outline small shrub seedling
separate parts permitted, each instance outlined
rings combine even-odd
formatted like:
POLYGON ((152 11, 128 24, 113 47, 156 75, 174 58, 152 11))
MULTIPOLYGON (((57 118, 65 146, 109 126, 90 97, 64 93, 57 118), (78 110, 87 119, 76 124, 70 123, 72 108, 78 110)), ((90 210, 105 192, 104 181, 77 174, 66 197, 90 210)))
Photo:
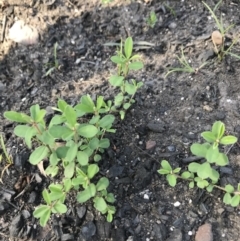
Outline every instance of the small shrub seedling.
POLYGON ((218 121, 213 124, 211 131, 204 131, 201 135, 206 142, 202 144, 196 143, 192 144, 190 148, 193 154, 205 160, 201 163, 193 162, 188 165, 188 171, 185 171, 180 174, 181 168, 172 169, 172 168, 168 161, 164 160, 161 163, 161 167, 157 172, 162 175, 166 175, 166 178, 170 186, 174 187, 177 183, 177 179, 183 179, 189 181, 189 187, 192 188, 196 185, 198 188, 205 189, 209 192, 212 192, 213 188, 218 188, 225 192, 223 199, 224 204, 229 204, 234 207, 238 206, 240 202, 240 182, 236 190, 232 185, 229 184, 224 187, 218 186, 217 184, 219 181, 220 175, 218 171, 218 167, 229 165, 229 161, 227 155, 220 150, 219 146, 231 145, 237 142, 237 137, 230 135, 224 136, 225 130, 225 125, 220 121, 218 121))
POLYGON ((133 49, 133 41, 131 37, 128 37, 125 41, 123 46, 123 42, 121 40, 120 48, 117 52, 117 55, 111 57, 111 61, 117 65, 117 73, 111 76, 109 80, 110 84, 116 87, 119 87, 121 91, 115 96, 114 101, 114 106, 110 110, 115 111, 122 107, 122 108, 119 112, 122 120, 124 119, 126 111, 130 108, 133 103, 135 102, 134 97, 137 91, 143 84, 141 81, 137 83, 135 79, 128 80, 127 78, 130 70, 139 70, 143 68, 143 63, 138 59, 142 58, 138 55, 132 55, 133 49))
POLYGON ((155 12, 153 11, 151 11, 149 17, 147 19, 147 23, 151 28, 155 28, 154 27, 157 21, 157 17, 155 12))
POLYGON ((110 114, 104 116, 100 116, 99 112, 106 113, 106 104, 101 96, 97 98, 96 105, 92 100, 88 95, 82 97, 80 103, 73 107, 69 105, 63 100, 59 100, 57 110, 59 114, 55 114, 48 125, 44 119, 46 112, 44 109, 40 109, 39 105, 33 105, 30 109, 30 116, 23 113, 9 111, 4 113, 5 118, 23 124, 15 126, 14 134, 24 139, 27 146, 31 149, 35 144, 39 144, 31 154, 29 160, 31 164, 36 165, 44 159, 49 159, 49 164, 45 171, 47 174, 53 177, 60 173, 59 164, 63 169, 63 176, 62 183, 52 184, 41 193, 47 205, 40 205, 34 212, 34 216, 40 219, 40 225, 45 226, 52 213, 64 213, 68 210, 64 203, 67 193, 72 189, 80 190, 77 195, 77 201, 82 204, 92 198, 96 209, 102 213, 107 215, 107 221, 112 222, 112 216, 115 212, 115 208, 109 204, 115 201, 113 194, 106 191, 110 181, 105 177, 101 178, 96 184, 92 183, 92 179, 96 176, 99 171, 98 162, 101 158, 100 153, 110 146, 109 139, 103 137, 106 132, 116 132, 111 128, 114 120, 114 116, 110 114), (79 123, 77 119, 87 114, 93 114, 92 119, 87 123, 79 123))
POLYGON ((137 70, 143 67, 143 63, 135 61, 140 57, 137 55, 132 55, 133 41, 130 37, 125 40, 123 51, 122 45, 116 56, 111 57, 112 61, 117 64, 118 73, 110 78, 109 82, 114 86, 120 88, 120 93, 115 98, 112 105, 112 101, 105 102, 103 96, 98 96, 95 101, 88 95, 82 96, 79 103, 75 106, 71 106, 61 99, 57 102, 57 107, 53 108, 56 112, 48 123, 45 119, 46 111, 37 104, 30 107, 30 115, 13 111, 6 111, 3 116, 9 120, 19 123, 14 130, 14 134, 19 137, 23 138, 29 149, 33 150, 29 158, 29 162, 34 165, 37 165, 44 160, 48 161, 48 166, 44 172, 51 177, 59 176, 61 181, 57 183, 53 183, 43 190, 42 195, 46 204, 42 204, 36 208, 33 214, 35 218, 40 218, 40 226, 45 226, 50 218, 51 214, 62 214, 67 212, 67 207, 65 203, 67 195, 70 191, 77 192, 76 198, 79 203, 84 203, 91 199, 96 210, 107 216, 107 221, 111 222, 116 209, 113 205, 115 201, 114 195, 108 192, 109 181, 107 177, 100 177, 99 172, 99 162, 102 158, 101 154, 111 145, 109 139, 105 137, 107 133, 115 133, 115 129, 111 128, 116 117, 111 113, 117 111, 118 108, 123 107, 124 113, 120 113, 123 118, 127 109, 134 103, 134 96, 137 90, 141 87, 142 83, 137 83, 134 79, 130 82, 126 79, 130 70, 137 70))

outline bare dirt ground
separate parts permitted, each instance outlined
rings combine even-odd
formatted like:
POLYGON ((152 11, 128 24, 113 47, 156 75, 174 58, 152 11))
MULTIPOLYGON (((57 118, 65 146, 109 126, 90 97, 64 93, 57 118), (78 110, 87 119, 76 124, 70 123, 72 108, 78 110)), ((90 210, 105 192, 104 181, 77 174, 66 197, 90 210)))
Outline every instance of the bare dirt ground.
MULTIPOLYGON (((189 190, 186 182, 181 182, 174 188, 169 187, 165 179, 157 173, 162 159, 168 160, 173 166, 185 168, 186 164, 183 160, 191 155, 189 149, 192 143, 201 141, 200 133, 211 128, 215 120, 224 121, 228 132, 239 137, 240 133, 240 60, 227 55, 220 64, 212 51, 211 32, 216 29, 215 22, 201 1, 118 1, 104 6, 100 1, 64 0, 47 1, 41 0, 9 0, 2 3, 0 21, 6 17, 5 33, 0 49, 0 129, 6 141, 6 145, 14 160, 14 165, 3 175, 3 184, 0 184, 0 240, 68 240, 159 241, 186 241, 195 240, 195 233, 201 224, 208 223, 212 224, 213 240, 224 241, 240 241, 239 231, 240 215, 239 208, 233 208, 222 203, 223 192, 214 191, 210 194, 196 188, 189 190), (27 163, 30 152, 22 142, 13 135, 14 125, 3 118, 3 112, 9 110, 28 112, 31 105, 38 103, 43 108, 55 106, 59 97, 75 105, 83 94, 111 96, 113 92, 108 83, 110 72, 115 68, 110 59, 117 48, 104 46, 105 43, 117 42, 131 35, 135 41, 146 41, 156 45, 150 49, 135 49, 143 57, 145 68, 134 75, 135 79, 145 84, 136 96, 136 103, 126 116, 124 121, 119 121, 114 125, 118 133, 111 135, 111 146, 105 154, 101 172, 106 173, 111 182, 111 190, 115 195, 117 212, 112 223, 107 223, 104 217, 95 212, 91 203, 81 206, 70 197, 67 201, 69 209, 66 215, 53 217, 46 227, 42 228, 32 214, 34 209, 41 201, 41 190, 53 180, 41 176, 37 168, 27 163), (22 20, 38 29, 40 37, 38 44, 27 46, 15 43, 8 39, 8 31, 16 20, 22 20), (179 66, 176 56, 180 54, 182 46, 187 59, 197 68, 205 59, 209 63, 196 74, 182 73, 174 73, 165 78, 168 67, 179 66), (44 75, 48 69, 46 64, 53 61, 53 45, 58 42, 58 58, 62 67, 45 78, 44 75), (153 29, 145 22, 151 11, 155 11, 158 20, 153 29), (23 185, 27 178, 37 174, 42 182, 33 181, 30 186, 23 185), (156 145, 150 150, 145 149, 147 141, 155 141, 156 145), (180 206, 173 206, 178 201, 180 206)), ((226 44, 240 34, 240 2, 236 0, 225 0, 217 11, 218 15, 222 14, 225 26, 236 24, 227 35, 226 44)), ((221 183, 240 183, 240 149, 237 143, 229 151, 230 164, 227 171, 221 171, 221 183)), ((239 40, 231 51, 240 55, 239 40)), ((207 1, 213 8, 218 1, 207 1)), ((3 160, 0 165, 3 170, 5 165, 3 160)))

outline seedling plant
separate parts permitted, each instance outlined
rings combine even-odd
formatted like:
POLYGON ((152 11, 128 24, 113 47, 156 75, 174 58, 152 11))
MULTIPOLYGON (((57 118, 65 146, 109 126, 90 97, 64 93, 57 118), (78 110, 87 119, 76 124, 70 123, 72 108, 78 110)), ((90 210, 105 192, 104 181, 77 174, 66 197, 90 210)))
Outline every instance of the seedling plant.
POLYGON ((192 67, 187 59, 186 59, 183 48, 181 50, 181 54, 180 58, 178 55, 177 58, 178 60, 181 65, 181 67, 171 68, 169 68, 169 70, 165 76, 166 77, 170 74, 174 72, 185 72, 193 74, 194 72, 194 74, 198 73, 199 70, 204 67, 207 63, 208 62, 205 62, 202 64, 197 68, 192 67))
POLYGON ((151 28, 155 28, 154 27, 157 21, 157 17, 155 12, 153 11, 151 11, 149 17, 147 19, 147 23, 151 28))
POLYGON ((59 68, 59 61, 58 63, 57 52, 58 45, 57 41, 54 45, 53 55, 54 57, 54 61, 53 63, 49 63, 46 65, 50 66, 50 67, 46 73, 45 73, 44 77, 47 77, 45 76, 51 75, 52 72, 59 68))
POLYGON ((215 21, 216 25, 222 39, 218 44, 220 48, 217 47, 217 39, 216 41, 212 34, 212 41, 214 46, 214 50, 218 56, 219 61, 222 61, 225 55, 229 55, 228 54, 239 59, 240 59, 240 56, 230 52, 230 51, 235 44, 237 43, 238 39, 239 38, 237 38, 233 40, 231 45, 225 50, 225 37, 229 30, 234 27, 234 23, 229 26, 225 28, 224 27, 223 19, 222 18, 222 14, 220 18, 220 19, 216 16, 215 11, 218 9, 222 2, 222 0, 220 0, 212 10, 209 5, 207 5, 204 1, 203 3, 210 13, 215 21))
POLYGON ((133 41, 129 36, 124 43, 124 49, 122 45, 116 56, 111 58, 114 63, 117 63, 117 74, 110 77, 109 83, 118 88, 120 92, 113 101, 105 101, 103 96, 98 96, 95 101, 88 95, 82 96, 79 103, 74 106, 67 104, 63 99, 59 99, 57 105, 54 109, 55 113, 49 122, 45 122, 46 110, 41 108, 38 104, 31 106, 29 115, 13 111, 8 111, 4 113, 4 117, 19 124, 14 128, 14 134, 19 137, 24 139, 27 146, 32 152, 29 158, 29 162, 33 165, 37 165, 45 160, 48 164, 47 168, 44 170, 45 174, 53 178, 57 176, 62 180, 57 183, 53 183, 43 190, 42 195, 45 203, 36 208, 33 214, 35 218, 40 218, 40 225, 45 226, 50 218, 51 214, 62 214, 67 212, 67 207, 65 203, 66 198, 69 192, 77 192, 76 198, 79 203, 85 203, 91 199, 96 210, 106 215, 108 223, 113 220, 113 216, 116 210, 113 204, 115 201, 114 194, 107 191, 109 184, 108 178, 99 174, 100 164, 104 150, 110 146, 110 142, 105 133, 115 133, 113 126, 115 117, 112 113, 119 109, 122 119, 124 116, 126 111, 134 102, 134 96, 137 90, 141 87, 142 83, 138 84, 135 80, 127 81, 129 70, 137 70, 143 67, 142 62, 136 61, 139 57, 138 55, 132 55, 133 41), (124 110, 124 115, 121 109, 122 106, 124 110))
MULTIPOLYGON (((227 54, 235 58, 240 59, 240 56, 230 51, 232 50, 232 49, 238 41, 240 39, 237 37, 235 38, 230 45, 226 49, 225 41, 225 37, 229 30, 233 28, 234 24, 229 25, 225 29, 222 16, 219 19, 215 13, 217 9, 218 9, 222 2, 222 0, 220 0, 215 6, 212 10, 209 5, 207 3, 203 2, 204 5, 210 13, 214 20, 216 24, 216 26, 218 30, 214 31, 213 32, 211 37, 214 48, 214 51, 218 57, 218 60, 221 62, 227 54)), ((170 74, 174 72, 182 72, 193 73, 197 73, 199 69, 203 68, 207 63, 206 61, 197 68, 196 69, 191 66, 186 59, 182 50, 181 57, 177 57, 181 65, 181 67, 174 68, 170 68, 165 76, 166 77, 170 74)))
POLYGON ((190 148, 192 153, 196 156, 201 157, 203 161, 201 163, 195 162, 190 163, 187 168, 189 170, 181 172, 181 168, 177 168, 173 169, 167 160, 163 160, 161 163, 161 167, 157 172, 162 175, 166 175, 166 178, 170 186, 175 187, 178 179, 183 179, 189 181, 189 187, 192 188, 196 186, 201 189, 204 189, 211 193, 214 188, 217 188, 225 192, 225 194, 223 198, 223 202, 230 205, 234 207, 238 206, 240 203, 240 182, 236 188, 230 184, 228 184, 224 187, 219 186, 218 184, 220 177, 219 173, 218 168, 229 165, 229 161, 227 155, 221 151, 221 146, 232 145, 237 142, 237 137, 230 135, 225 136, 225 125, 220 121, 218 121, 213 124, 211 131, 206 131, 200 134, 206 142, 202 144, 196 143, 192 144, 190 148))
POLYGON ((124 119, 126 111, 130 108, 133 103, 135 103, 134 97, 137 91, 143 84, 142 82, 137 82, 133 79, 128 80, 129 71, 135 70, 139 70, 143 68, 143 64, 141 60, 140 62, 141 56, 139 55, 132 55, 133 49, 133 41, 130 37, 125 40, 124 45, 121 40, 119 51, 118 49, 117 54, 111 57, 111 61, 117 65, 117 73, 111 76, 109 80, 110 84, 116 87, 120 88, 121 91, 115 96, 114 101, 114 106, 110 109, 113 111, 119 110, 120 115, 122 120, 124 119))

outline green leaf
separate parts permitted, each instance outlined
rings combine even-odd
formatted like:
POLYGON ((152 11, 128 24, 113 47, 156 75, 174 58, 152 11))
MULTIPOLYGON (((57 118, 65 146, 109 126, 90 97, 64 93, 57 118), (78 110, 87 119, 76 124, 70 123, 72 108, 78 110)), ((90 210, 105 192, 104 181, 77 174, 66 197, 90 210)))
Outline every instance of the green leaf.
POLYGON ((77 197, 77 201, 80 203, 83 203, 87 201, 91 198, 95 196, 96 194, 96 188, 94 184, 90 184, 84 191, 78 193, 77 197))
POLYGON ((108 129, 111 128, 112 125, 115 119, 115 117, 113 115, 109 114, 107 116, 106 114, 103 118, 102 117, 98 123, 99 126, 104 129, 108 129))
POLYGON ((89 160, 89 158, 86 152, 82 151, 78 151, 77 153, 77 157, 78 163, 82 166, 84 166, 88 164, 89 160))
POLYGON ((116 104, 117 103, 121 104, 123 102, 124 98, 123 93, 121 92, 119 93, 115 96, 114 100, 115 106, 116 104))
POLYGON ((35 218, 39 218, 43 216, 46 212, 46 211, 50 210, 50 207, 47 205, 42 205, 38 206, 34 211, 33 214, 35 218))
POLYGON ((57 158, 57 153, 56 152, 52 152, 52 154, 50 156, 49 161, 52 166, 56 166, 58 164, 59 160, 58 156, 57 158))
POLYGON ((125 89, 128 94, 130 95, 134 95, 136 92, 136 88, 133 84, 127 83, 125 85, 125 89))
POLYGON ((91 95, 85 95, 81 97, 80 103, 81 103, 87 106, 92 108, 94 111, 95 105, 91 97, 89 96, 91 95))
POLYGON ((215 142, 217 139, 217 137, 213 132, 207 131, 203 132, 202 131, 201 135, 205 140, 211 143, 215 142))
POLYGON ((42 214, 44 215, 40 217, 40 224, 42 227, 46 226, 47 223, 49 219, 51 214, 51 210, 49 209, 47 210, 42 214))
POLYGON ((80 185, 84 185, 82 184, 86 181, 85 178, 81 177, 76 177, 78 178, 73 178, 72 180, 72 184, 74 187, 80 185))
POLYGON ((46 110, 40 110, 40 108, 38 104, 31 106, 30 109, 31 116, 34 121, 38 123, 38 122, 42 121, 46 113, 46 110))
POLYGON ((54 166, 50 165, 46 168, 45 172, 47 175, 51 175, 53 177, 57 175, 59 170, 58 166, 54 166))
POLYGON ((130 58, 132 54, 133 46, 133 41, 131 37, 129 37, 125 40, 124 47, 124 52, 127 59, 131 59, 130 58))
POLYGON ((190 149, 193 155, 201 157, 205 157, 208 149, 209 149, 211 145, 208 143, 201 144, 195 143, 191 145, 190 149))
POLYGON ((159 169, 158 172, 159 174, 164 175, 172 173, 171 172, 171 171, 163 169, 159 169))
POLYGON ((52 212, 54 213, 58 213, 62 214, 67 212, 67 208, 65 204, 57 202, 53 207, 52 212))
POLYGON ((49 130, 50 136, 51 134, 54 138, 61 139, 64 137, 70 136, 69 137, 74 135, 74 131, 69 128, 65 126, 55 125, 53 125, 49 130))
POLYGON ((234 187, 231 185, 229 184, 225 186, 225 191, 228 193, 233 193, 234 191, 234 187))
POLYGON ((62 192, 63 186, 62 184, 53 184, 53 183, 49 185, 49 187, 50 191, 55 192, 62 192))
POLYGON ((213 185, 210 185, 206 187, 206 189, 208 192, 212 192, 212 191, 214 187, 213 185))
POLYGON ((31 154, 29 160, 31 164, 36 165, 45 158, 49 155, 49 149, 45 146, 40 146, 36 148, 31 154))
POLYGON ((57 148, 56 151, 57 157, 60 159, 64 159, 66 156, 67 152, 69 148, 70 147, 65 146, 61 146, 57 148))
POLYGON ((24 138, 27 131, 32 128, 33 127, 31 127, 27 125, 17 125, 14 129, 14 134, 19 137, 24 138))
POLYGON ((125 111, 122 110, 119 112, 121 120, 123 120, 125 116, 125 111))
POLYGON ((71 162, 74 160, 77 155, 78 151, 78 145, 75 143, 73 143, 68 150, 66 155, 65 160, 70 163, 71 162))
POLYGON ((125 103, 123 106, 124 109, 126 110, 130 108, 131 106, 131 104, 129 103, 125 103))
POLYGON ((51 204, 51 201, 49 193, 45 188, 42 192, 42 195, 45 202, 49 205, 51 204))
POLYGON ((91 139, 89 143, 89 147, 93 150, 95 150, 99 148, 99 139, 96 137, 95 137, 91 139))
POLYGON ((107 217, 107 222, 111 223, 113 219, 113 215, 112 214, 108 212, 107 217))
POLYGON ((79 126, 78 129, 78 134, 86 138, 91 138, 95 136, 98 132, 98 130, 95 126, 87 124, 85 124, 87 125, 83 124, 79 126))
POLYGON ((182 178, 187 179, 191 177, 191 173, 187 171, 186 171, 182 173, 181 176, 182 178))
POLYGON ((71 179, 67 178, 66 177, 63 181, 64 189, 66 192, 69 192, 70 188, 71 190, 72 183, 71 179))
POLYGON ((124 77, 123 76, 113 75, 111 77, 110 75, 109 81, 112 86, 118 87, 123 85, 124 77))
POLYGON ((225 126, 224 123, 220 122, 222 121, 217 121, 213 124, 212 129, 212 133, 218 138, 216 139, 221 139, 221 138, 224 134, 225 130, 225 126))
POLYGON ((91 120, 90 119, 89 124, 95 125, 100 119, 100 115, 96 115, 98 116, 93 116, 91 120))
POLYGON ((164 160, 162 160, 161 164, 162 168, 169 171, 170 173, 172 170, 172 168, 168 161, 164 160))
POLYGON ((58 125, 63 123, 64 121, 64 119, 62 115, 54 115, 50 122, 49 127, 49 128, 53 126, 54 125, 58 125))
POLYGON ((99 154, 95 154, 97 155, 94 155, 94 160, 95 162, 99 162, 102 158, 99 154))
POLYGON ((62 191, 60 192, 51 192, 50 195, 51 201, 54 201, 59 200, 64 196, 64 192, 62 191))
POLYGON ((189 184, 189 188, 194 188, 194 184, 195 186, 194 181, 191 181, 189 184))
POLYGON ((217 170, 216 172, 216 170, 212 168, 212 172, 210 176, 209 177, 212 181, 216 183, 217 182, 218 182, 220 176, 218 172, 217 170))
POLYGON ((238 139, 234 136, 233 136, 230 135, 226 136, 221 139, 220 138, 220 143, 224 145, 230 145, 236 143, 238 139))
POLYGON ((209 163, 205 162, 206 163, 200 164, 198 171, 197 169, 197 174, 201 179, 205 179, 210 177, 212 174, 212 169, 209 163))
POLYGON ((200 166, 200 164, 195 162, 193 162, 188 165, 188 170, 191 172, 195 173, 199 170, 200 166))
POLYGON ((94 199, 94 207, 99 211, 104 214, 105 212, 106 214, 107 209, 107 205, 105 201, 102 197, 97 197, 95 198, 94 199))
POLYGON ((72 178, 74 174, 75 164, 75 162, 71 162, 65 167, 64 172, 64 176, 67 178, 72 178))
POLYGON ((179 173, 181 169, 182 168, 177 168, 173 170, 173 173, 179 173))
POLYGON ((225 166, 229 164, 229 161, 227 155, 223 153, 219 153, 218 160, 217 158, 216 164, 220 166, 225 166))
POLYGON ((225 193, 225 194, 223 198, 223 202, 228 205, 229 204, 231 204, 232 198, 230 193, 225 193))
POLYGON ((110 145, 110 141, 108 140, 110 139, 104 138, 100 140, 99 144, 99 148, 108 148, 110 145))
POLYGON ((20 113, 13 111, 8 111, 4 112, 4 117, 9 120, 12 121, 20 123, 27 123, 31 124, 32 121, 31 117, 26 115, 22 113, 20 113))
POLYGON ((58 101, 58 107, 63 113, 65 110, 65 109, 68 105, 64 100, 60 99, 58 101))
POLYGON ((106 201, 110 203, 114 203, 115 202, 115 198, 113 194, 114 193, 108 193, 106 197, 105 196, 106 201))
POLYGON ((143 68, 143 63, 139 61, 140 62, 133 62, 129 64, 129 69, 132 70, 139 70, 143 68))
POLYGON ((240 196, 238 195, 234 195, 231 201, 231 205, 232 207, 236 207, 239 206, 240 200, 240 196))
POLYGON ((167 176, 167 180, 170 186, 175 187, 176 185, 177 177, 176 176, 172 174, 168 174, 167 176))
POLYGON ((55 142, 55 141, 54 137, 50 134, 48 130, 44 131, 41 135, 37 135, 38 139, 42 141, 42 143, 44 143, 46 145, 53 146, 55 142))
POLYGON ((215 148, 212 146, 207 150, 206 157, 205 157, 209 163, 213 163, 217 162, 219 156, 219 152, 218 148, 215 148))
POLYGON ((89 179, 91 179, 99 172, 99 168, 98 165, 94 164, 90 164, 88 167, 87 171, 87 175, 89 179))
POLYGON ((64 113, 68 124, 71 126, 69 127, 74 127, 77 122, 77 117, 76 112, 73 107, 72 107, 68 105, 65 109, 64 113))
POLYGON ((201 180, 197 182, 197 186, 202 189, 208 186, 210 184, 205 180, 201 180))
POLYGON ((109 185, 109 181, 108 178, 104 177, 101 177, 96 186, 97 191, 106 190, 109 185))
POLYGON ((103 96, 98 96, 97 101, 97 105, 96 106, 99 111, 101 107, 104 106, 104 100, 103 96))
POLYGON ((122 64, 124 60, 120 57, 118 56, 113 56, 110 58, 112 62, 118 64, 122 64))
POLYGON ((77 105, 76 104, 75 109, 76 111, 81 112, 81 116, 85 114, 86 113, 94 113, 94 106, 91 106, 81 103, 77 105))

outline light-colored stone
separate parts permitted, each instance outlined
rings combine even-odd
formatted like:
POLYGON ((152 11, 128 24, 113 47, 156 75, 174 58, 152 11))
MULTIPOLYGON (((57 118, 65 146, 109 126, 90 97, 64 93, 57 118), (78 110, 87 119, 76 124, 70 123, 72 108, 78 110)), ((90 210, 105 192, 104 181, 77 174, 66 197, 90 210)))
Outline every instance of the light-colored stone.
POLYGON ((147 150, 151 149, 156 146, 156 141, 155 141, 150 140, 146 142, 146 148, 147 150))
POLYGON ((29 25, 25 24, 26 23, 22 20, 17 20, 9 30, 9 39, 10 39, 15 42, 26 45, 36 44, 38 42, 39 36, 37 29, 29 25))
POLYGON ((195 237, 195 241, 213 241, 212 225, 208 223, 205 224, 199 227, 195 237))
POLYGON ((218 31, 213 31, 212 36, 211 35, 213 43, 217 45, 222 45, 223 43, 223 38, 222 34, 218 31))

